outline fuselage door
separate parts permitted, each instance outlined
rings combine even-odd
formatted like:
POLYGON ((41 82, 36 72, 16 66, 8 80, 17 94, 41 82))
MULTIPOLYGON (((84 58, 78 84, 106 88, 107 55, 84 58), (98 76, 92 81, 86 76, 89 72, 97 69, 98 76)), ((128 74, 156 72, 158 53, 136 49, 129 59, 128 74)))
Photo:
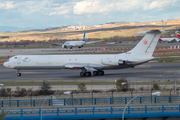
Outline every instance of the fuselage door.
POLYGON ((21 58, 19 56, 17 59, 17 64, 21 64, 21 58))

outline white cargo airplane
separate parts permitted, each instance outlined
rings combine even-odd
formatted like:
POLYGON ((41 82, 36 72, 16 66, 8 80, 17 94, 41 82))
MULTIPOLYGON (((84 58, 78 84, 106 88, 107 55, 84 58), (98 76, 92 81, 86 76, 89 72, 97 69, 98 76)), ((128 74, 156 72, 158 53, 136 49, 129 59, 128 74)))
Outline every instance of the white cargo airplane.
POLYGON ((178 29, 175 33, 177 34, 178 38, 159 38, 159 41, 167 42, 171 43, 170 42, 176 41, 174 42, 180 42, 180 36, 179 31, 178 29))
POLYGON ((152 30, 148 31, 143 31, 138 33, 141 34, 146 34, 136 46, 131 50, 125 53, 117 54, 95 54, 75 55, 19 55, 12 57, 3 64, 5 67, 10 68, 17 69, 18 74, 16 75, 21 76, 20 70, 31 69, 81 69, 80 75, 81 77, 86 76, 91 76, 91 72, 92 72, 94 76, 101 75, 99 76, 104 75, 104 70, 120 69, 127 68, 134 68, 134 66, 142 64, 147 62, 153 59, 152 55, 154 51, 161 34, 161 31, 157 30, 152 30))

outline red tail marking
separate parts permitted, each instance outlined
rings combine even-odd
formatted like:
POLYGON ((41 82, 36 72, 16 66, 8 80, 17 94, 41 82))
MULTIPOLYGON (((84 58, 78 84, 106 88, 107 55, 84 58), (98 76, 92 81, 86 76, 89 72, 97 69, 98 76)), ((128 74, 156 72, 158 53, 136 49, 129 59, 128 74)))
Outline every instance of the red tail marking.
POLYGON ((148 41, 147 40, 143 40, 143 44, 146 45, 148 44, 148 41))
POLYGON ((160 37, 159 40, 159 41, 163 41, 160 37))
POLYGON ((177 34, 177 35, 180 40, 180 34, 177 34))

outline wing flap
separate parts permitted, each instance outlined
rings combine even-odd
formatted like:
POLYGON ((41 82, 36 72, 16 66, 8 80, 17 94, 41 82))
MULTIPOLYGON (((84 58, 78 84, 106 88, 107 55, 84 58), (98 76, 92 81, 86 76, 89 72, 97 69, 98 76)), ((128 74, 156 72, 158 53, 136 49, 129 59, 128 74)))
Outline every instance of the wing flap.
POLYGON ((102 68, 102 66, 95 64, 81 63, 68 63, 64 64, 64 67, 68 69, 83 69, 83 68, 87 70, 88 71, 97 71, 97 68, 102 68))
POLYGON ((105 40, 100 40, 96 41, 86 42, 86 44, 90 44, 100 42, 104 41, 105 40))
POLYGON ((83 68, 87 65, 85 64, 76 64, 68 63, 63 66, 66 68, 83 68))

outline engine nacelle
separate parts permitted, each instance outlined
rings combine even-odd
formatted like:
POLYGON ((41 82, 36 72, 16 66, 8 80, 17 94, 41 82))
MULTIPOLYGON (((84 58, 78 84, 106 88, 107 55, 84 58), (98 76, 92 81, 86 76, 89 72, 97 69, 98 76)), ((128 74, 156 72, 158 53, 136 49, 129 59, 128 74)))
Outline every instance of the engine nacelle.
POLYGON ((119 62, 119 66, 121 64, 127 64, 127 62, 123 60, 119 60, 118 64, 119 62))
POLYGON ((126 61, 118 59, 119 58, 103 58, 101 62, 102 64, 107 65, 121 65, 126 64, 126 61))

